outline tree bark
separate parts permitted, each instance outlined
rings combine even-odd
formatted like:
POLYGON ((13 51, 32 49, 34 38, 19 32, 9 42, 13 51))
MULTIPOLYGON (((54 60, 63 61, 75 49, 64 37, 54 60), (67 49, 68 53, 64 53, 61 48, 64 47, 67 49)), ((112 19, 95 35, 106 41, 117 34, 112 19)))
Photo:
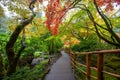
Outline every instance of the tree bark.
POLYGON ((90 10, 86 7, 87 6, 83 4, 79 4, 83 6, 84 7, 79 6, 78 8, 82 9, 82 10, 86 11, 89 18, 92 22, 94 24, 95 30, 96 33, 98 37, 109 44, 113 45, 117 47, 120 47, 120 39, 118 35, 113 31, 113 27, 111 22, 109 18, 102 12, 102 9, 101 11, 97 5, 96 1, 94 0, 93 0, 94 2, 94 4, 98 14, 102 17, 101 18, 104 22, 106 27, 104 28, 103 26, 96 22, 94 17, 90 10), (109 39, 104 36, 100 31, 99 28, 104 29, 102 30, 106 30, 106 33, 107 31, 110 35, 109 34, 109 39))
POLYGON ((21 46, 21 47, 17 54, 15 54, 14 47, 15 42, 16 42, 19 35, 24 28, 30 23, 31 23, 31 22, 34 18, 35 17, 35 13, 33 11, 34 6, 33 8, 33 6, 36 1, 37 0, 32 0, 29 6, 29 7, 32 12, 32 14, 30 18, 26 19, 19 24, 14 31, 10 37, 9 41, 7 42, 6 47, 5 47, 8 60, 9 66, 8 65, 7 75, 10 75, 16 71, 16 67, 20 56, 22 51, 23 51, 25 47, 23 46, 21 46))
POLYGON ((6 45, 6 52, 8 60, 9 65, 8 68, 8 75, 15 72, 17 64, 18 61, 21 53, 24 49, 24 47, 21 47, 20 51, 18 52, 18 56, 15 55, 14 49, 14 45, 20 33, 24 28, 26 26, 33 20, 34 16, 32 17, 24 22, 23 22, 19 25, 18 25, 13 33, 10 38, 6 45))

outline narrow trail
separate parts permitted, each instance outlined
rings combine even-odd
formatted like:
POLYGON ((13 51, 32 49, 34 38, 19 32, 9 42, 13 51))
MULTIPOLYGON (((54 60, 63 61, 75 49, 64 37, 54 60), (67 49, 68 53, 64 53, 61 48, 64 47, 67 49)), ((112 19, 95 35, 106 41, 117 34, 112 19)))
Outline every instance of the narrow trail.
POLYGON ((62 55, 56 62, 57 63, 52 64, 54 65, 52 66, 50 71, 46 76, 44 80, 75 80, 74 74, 73 74, 71 66, 70 61, 69 55, 67 54, 63 51, 61 51, 62 55))

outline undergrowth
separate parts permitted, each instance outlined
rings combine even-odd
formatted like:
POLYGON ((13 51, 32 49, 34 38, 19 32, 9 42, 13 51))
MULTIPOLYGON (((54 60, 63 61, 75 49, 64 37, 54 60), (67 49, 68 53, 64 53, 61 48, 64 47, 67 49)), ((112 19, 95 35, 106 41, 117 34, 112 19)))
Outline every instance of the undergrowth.
POLYGON ((42 80, 42 78, 43 78, 45 73, 47 72, 46 69, 46 65, 48 62, 48 60, 44 60, 46 61, 43 61, 39 64, 34 67, 35 68, 30 69, 30 67, 26 66, 23 68, 16 69, 18 70, 13 74, 10 76, 6 76, 1 80, 39 80, 37 79, 42 80))

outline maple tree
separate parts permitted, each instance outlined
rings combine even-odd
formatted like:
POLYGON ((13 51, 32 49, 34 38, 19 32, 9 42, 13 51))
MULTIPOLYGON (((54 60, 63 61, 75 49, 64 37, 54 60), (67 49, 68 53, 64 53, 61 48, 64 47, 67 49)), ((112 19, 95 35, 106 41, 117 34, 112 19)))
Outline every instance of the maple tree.
POLYGON ((63 7, 61 3, 60 5, 60 0, 50 0, 48 3, 46 11, 46 16, 47 18, 46 23, 46 27, 47 27, 49 31, 51 31, 53 35, 57 35, 58 31, 58 27, 59 25, 62 21, 62 19, 65 15, 65 13, 71 8, 70 4, 71 6, 71 2, 72 1, 68 0, 67 1, 63 7))
MULTIPOLYGON (((71 1, 69 0, 66 1, 64 6, 62 6, 63 4, 59 1, 61 0, 6 0, 2 0, 1 3, 2 4, 3 4, 7 5, 8 9, 11 13, 15 13, 18 15, 16 16, 12 16, 15 17, 18 22, 17 24, 13 25, 14 26, 14 30, 12 26, 9 27, 10 28, 13 30, 9 39, 6 43, 5 49, 7 58, 8 59, 8 63, 7 67, 8 67, 6 70, 6 74, 4 75, 10 75, 16 71, 16 69, 18 62, 23 50, 25 49, 25 43, 24 45, 25 41, 24 43, 25 37, 25 29, 27 26, 31 26, 30 23, 32 23, 32 22, 36 15, 35 11, 37 10, 33 9, 40 4, 38 3, 41 3, 45 1, 48 1, 49 3, 46 10, 46 15, 47 19, 46 22, 46 26, 50 29, 48 30, 52 31, 53 35, 57 35, 58 30, 58 26, 62 21, 62 19, 67 11, 68 11, 70 7, 71 9, 71 1), (15 45, 19 36, 22 32, 23 30, 23 35, 24 35, 21 40, 21 47, 20 45, 19 49, 15 50, 15 45), (35 3, 38 2, 37 4, 35 3)), ((0 72, 0 76, 4 76, 1 74, 0 72)), ((77 2, 77 0, 73 1, 76 2, 77 2)), ((2 65, 1 63, 3 62, 0 62, 1 66, 2 65)), ((1 71, 2 69, 2 68, 0 69, 1 71)), ((28 31, 27 29, 26 32, 28 31)), ((1 58, 1 53, 0 56, 1 58)), ((74 3, 73 5, 75 5, 74 3)))
MULTIPOLYGON (((110 44, 112 44, 118 47, 120 47, 120 39, 118 35, 113 31, 113 25, 111 21, 108 16, 107 16, 103 13, 104 12, 100 10, 98 6, 96 1, 94 0, 94 4, 97 11, 99 15, 102 19, 104 22, 106 27, 105 28, 100 24, 99 24, 96 22, 91 18, 90 18, 92 21, 95 27, 97 35, 99 35, 97 36, 110 44), (103 36, 98 28, 99 27, 100 27, 104 30, 108 32, 110 34, 109 38, 110 36, 111 40, 106 38, 106 37, 103 36)), ((116 0, 114 1, 117 2, 119 5, 119 0, 118 1, 116 0)), ((90 13, 91 17, 92 17, 92 16, 90 13)), ((112 3, 112 0, 111 1, 112 3)), ((109 10, 109 9, 108 8, 108 10, 109 10)), ((90 16, 89 15, 89 17, 90 17, 90 16)))
MULTIPOLYGON (((58 33, 59 24, 61 24, 64 17, 68 11, 70 9, 74 7, 73 1, 82 1, 80 0, 1 0, 2 3, 2 1, 7 2, 7 1, 12 3, 10 5, 8 4, 7 6, 11 12, 15 12, 19 18, 20 21, 17 21, 17 24, 15 24, 15 20, 11 22, 12 25, 8 24, 10 25, 9 27, 13 33, 12 32, 10 38, 6 43, 6 48, 5 46, 8 62, 8 63, 6 71, 3 70, 4 65, 2 64, 1 63, 3 62, 2 59, 3 56, 1 54, 2 54, 0 51, 0 70, 2 73, 2 71, 7 72, 8 76, 9 75, 15 72, 18 61, 20 57, 23 50, 25 49, 24 38, 20 39, 19 41, 20 46, 16 49, 15 49, 18 37, 21 35, 19 34, 23 32, 22 31, 26 33, 26 36, 32 35, 36 37, 35 38, 33 37, 35 45, 39 45, 35 42, 43 41, 45 40, 45 41, 47 42, 43 44, 46 44, 50 49, 48 50, 52 52, 50 53, 54 53, 61 45, 57 43, 61 43, 60 42, 59 38, 56 37, 58 33), (50 36, 52 35, 44 34, 46 35, 47 35, 46 40, 45 39, 44 35, 42 40, 38 39, 38 41, 34 40, 40 35, 41 34, 45 35, 43 34, 47 31, 45 27, 45 29, 42 29, 44 26, 42 22, 43 21, 34 15, 36 15, 34 11, 36 11, 41 12, 36 7, 40 5, 39 3, 43 3, 44 1, 48 1, 48 4, 46 8, 46 26, 51 33, 55 36, 50 37, 47 37, 50 36), (32 33, 31 28, 31 27, 35 27, 32 29, 33 31, 32 33), (35 6, 35 10, 33 9, 35 6), (34 26, 33 24, 34 22, 34 26), (42 27, 41 25, 42 23, 42 27), (25 28, 25 32, 24 30, 25 28), (2 65, 2 69, 1 67, 2 65)), ((98 36, 98 37, 111 44, 115 45, 119 47, 120 45, 120 38, 113 30, 114 28, 112 24, 111 26, 111 22, 109 18, 103 13, 105 12, 101 10, 102 5, 104 7, 105 5, 105 10, 107 11, 115 9, 113 4, 116 3, 117 7, 120 3, 120 0, 93 0, 97 2, 95 3, 94 1, 94 6, 89 6, 90 2, 86 5, 87 2, 84 2, 90 0, 83 0, 83 4, 85 3, 86 8, 81 8, 79 12, 73 16, 76 18, 68 25, 64 25, 68 27, 65 30, 65 27, 61 28, 61 32, 63 35, 67 35, 65 33, 66 30, 66 33, 71 33, 66 36, 65 43, 67 45, 79 43, 79 42, 76 38, 80 39, 78 40, 84 40, 86 43, 85 38, 86 40, 89 35, 91 37, 89 29, 93 29, 92 27, 94 26, 94 31, 95 31, 98 36), (86 11, 85 13, 81 11, 82 9, 86 11), (88 20, 88 18, 89 16, 90 20, 88 20), (75 38, 70 38, 74 36, 75 38), (97 12, 97 16, 95 16, 96 14, 97 12), (88 17, 86 15, 88 14, 88 17)), ((4 16, 4 11, 2 7, 0 7, 1 15, 2 16, 4 16)), ((1 74, 0 72, 0 78, 5 75, 7 74, 1 74)), ((34 47, 30 45, 28 47, 34 47)), ((41 44, 42 43, 38 44, 41 45, 41 44)), ((46 45, 45 48, 46 50, 46 45)))
MULTIPOLYGON (((95 17, 95 16, 91 10, 90 9, 90 7, 85 6, 87 5, 82 4, 79 8, 87 12, 87 14, 89 18, 92 22, 95 29, 95 31, 98 37, 104 41, 117 47, 118 49, 120 46, 120 38, 116 32, 114 30, 114 26, 111 21, 109 17, 109 16, 106 15, 100 7, 103 5, 109 3, 107 2, 102 3, 102 5, 98 4, 99 0, 94 0, 93 1, 94 6, 90 6, 94 8, 92 10, 95 9, 98 14, 98 16, 95 17), (103 21, 102 22, 101 24, 101 22, 99 23, 96 19, 96 17, 98 17, 99 16, 99 20, 103 21)), ((112 0, 111 0, 111 4, 112 2, 112 0)), ((110 10, 109 7, 108 10, 110 10)), ((101 2, 102 0, 100 0, 101 2)), ((102 1, 106 1, 104 0, 102 1)))
POLYGON ((116 3, 116 5, 120 5, 120 0, 96 0, 97 5, 100 6, 105 6, 105 11, 113 10, 113 3, 116 3))

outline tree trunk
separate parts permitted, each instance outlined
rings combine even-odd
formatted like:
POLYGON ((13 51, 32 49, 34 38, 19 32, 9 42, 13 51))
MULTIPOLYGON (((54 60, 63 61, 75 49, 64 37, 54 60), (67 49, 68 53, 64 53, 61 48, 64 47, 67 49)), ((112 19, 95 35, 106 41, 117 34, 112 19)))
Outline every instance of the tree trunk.
POLYGON ((19 35, 24 28, 30 23, 31 23, 31 22, 35 16, 35 15, 34 13, 31 17, 25 20, 18 25, 10 37, 9 41, 7 42, 6 46, 5 50, 6 48, 6 53, 7 55, 9 66, 8 65, 7 75, 9 75, 15 72, 16 71, 16 67, 20 56, 22 51, 23 51, 25 47, 23 46, 21 46, 21 47, 17 54, 15 54, 14 47, 15 42, 16 42, 19 35))

